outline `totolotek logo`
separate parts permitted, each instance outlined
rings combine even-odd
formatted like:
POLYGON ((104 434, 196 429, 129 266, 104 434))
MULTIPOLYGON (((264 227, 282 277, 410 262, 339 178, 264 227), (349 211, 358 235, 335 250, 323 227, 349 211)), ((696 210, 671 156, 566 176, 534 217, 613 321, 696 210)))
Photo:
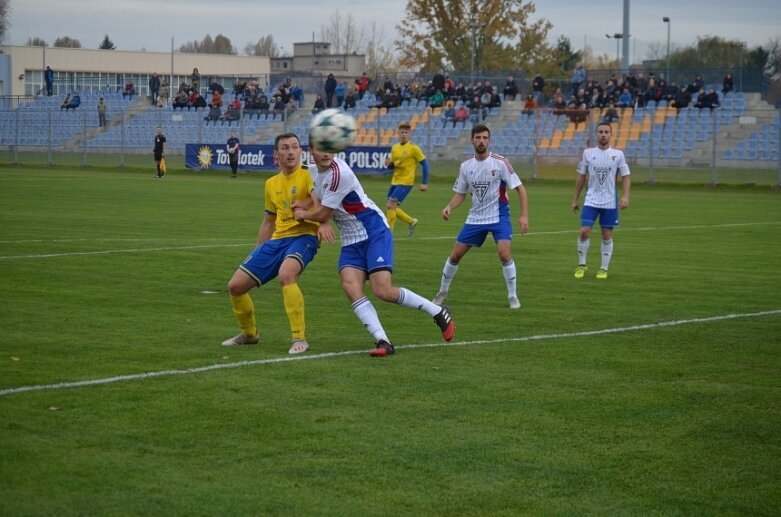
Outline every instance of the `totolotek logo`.
MULTIPOLYGON (((262 150, 254 151, 239 150, 239 165, 249 165, 262 166, 266 164, 265 161, 267 157, 262 150)), ((229 153, 221 149, 217 149, 216 151, 217 157, 215 162, 219 165, 229 164, 229 153)))

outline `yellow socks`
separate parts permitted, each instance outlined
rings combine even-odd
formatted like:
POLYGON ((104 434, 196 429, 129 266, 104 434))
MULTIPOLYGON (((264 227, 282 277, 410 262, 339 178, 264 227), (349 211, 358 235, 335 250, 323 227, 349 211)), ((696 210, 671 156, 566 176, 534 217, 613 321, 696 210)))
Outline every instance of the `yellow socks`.
POLYGON ((288 317, 291 331, 291 337, 293 341, 305 339, 304 297, 297 283, 287 285, 282 286, 283 303, 288 317))
POLYGON ((396 211, 396 216, 403 222, 407 224, 411 224, 414 220, 412 217, 399 207, 397 207, 395 211, 396 211))
POLYGON ((395 230, 394 229, 397 215, 397 209, 389 209, 386 213, 386 217, 391 231, 395 230))
POLYGON ((248 293, 238 296, 230 296, 231 303, 233 308, 233 312, 239 324, 241 331, 247 336, 253 337, 257 335, 257 330, 254 309, 254 305, 252 299, 248 293))

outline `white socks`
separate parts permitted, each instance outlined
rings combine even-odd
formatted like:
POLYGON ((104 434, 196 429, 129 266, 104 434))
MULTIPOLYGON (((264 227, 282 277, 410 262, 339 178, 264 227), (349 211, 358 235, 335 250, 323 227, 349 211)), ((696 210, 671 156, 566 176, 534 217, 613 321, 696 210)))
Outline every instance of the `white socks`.
POLYGON ((370 300, 364 296, 352 304, 352 308, 355 313, 366 329, 374 338, 376 342, 383 340, 390 342, 379 320, 378 315, 370 300))
POLYGON ((458 264, 452 264, 448 258, 445 264, 443 269, 441 281, 440 292, 447 293, 454 277, 458 269, 458 264))
POLYGON ((505 280, 507 286, 508 298, 513 297, 517 297, 516 290, 516 267, 513 259, 510 259, 508 262, 504 263, 502 269, 505 280))
POLYGON ((587 263, 587 256, 590 244, 590 240, 591 239, 587 238, 583 241, 579 236, 577 241, 578 263, 579 266, 585 266, 587 263))
POLYGON ((402 306, 424 311, 433 317, 441 312, 442 308, 436 305, 430 301, 411 291, 405 288, 401 287, 399 289, 399 299, 396 303, 402 306))
POLYGON ((609 264, 612 256, 613 248, 613 243, 612 238, 608 240, 603 240, 601 246, 601 253, 602 257, 601 262, 601 269, 608 271, 609 264))

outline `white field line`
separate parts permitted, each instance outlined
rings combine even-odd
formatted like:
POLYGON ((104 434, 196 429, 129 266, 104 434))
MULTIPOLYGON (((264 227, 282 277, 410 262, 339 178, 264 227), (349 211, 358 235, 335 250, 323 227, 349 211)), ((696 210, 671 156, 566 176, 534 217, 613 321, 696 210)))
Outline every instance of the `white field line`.
MULTIPOLYGON (((95 255, 103 255, 123 253, 135 253, 169 251, 247 246, 252 246, 251 242, 245 243, 215 244, 144 248, 118 249, 94 251, 22 255, 0 256, 0 260, 50 258, 57 257, 95 255)), ((765 221, 767 222, 733 223, 710 225, 694 225, 659 227, 622 228, 620 232, 668 231, 699 229, 716 229, 720 228, 781 225, 781 221, 765 221)), ((530 232, 522 237, 529 237, 578 233, 579 229, 567 230, 541 232, 530 232)), ((436 236, 434 237, 423 237, 411 239, 400 239, 396 243, 410 243, 423 240, 454 240, 456 236, 436 236)), ((43 242, 47 241, 26 241, 0 241, 0 244, 43 242)), ((48 242, 74 242, 89 241, 86 239, 76 239, 59 241, 54 240, 48 242)), ((96 239, 97 243, 106 239, 96 239)), ((521 237, 521 233, 514 236, 521 237)))
MULTIPOLYGON (((218 370, 309 360, 329 359, 342 356, 367 354, 371 350, 363 349, 307 355, 251 360, 211 365, 187 369, 155 371, 137 374, 129 374, 97 379, 50 384, 22 386, 0 390, 0 396, 5 396, 34 391, 56 390, 92 386, 127 381, 133 381, 159 377, 194 374, 218 370)), ((661 322, 578 332, 536 335, 486 340, 478 340, 447 343, 433 343, 404 345, 396 346, 397 350, 482 345, 505 343, 516 343, 556 339, 566 339, 647 330, 744 318, 771 316, 781 314, 781 309, 776 309, 758 312, 731 314, 682 320, 673 320, 661 322)))

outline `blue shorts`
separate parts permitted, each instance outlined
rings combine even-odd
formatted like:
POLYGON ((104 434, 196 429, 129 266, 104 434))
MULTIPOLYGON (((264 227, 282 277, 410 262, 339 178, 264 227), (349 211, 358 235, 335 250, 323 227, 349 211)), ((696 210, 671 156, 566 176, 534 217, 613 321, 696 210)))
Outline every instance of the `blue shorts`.
POLYGON ((392 272, 394 265, 394 245, 393 236, 388 228, 385 229, 372 235, 367 239, 360 242, 342 247, 338 265, 340 271, 346 267, 352 267, 363 271, 369 274, 376 271, 386 270, 392 272))
POLYGON ((598 208, 590 206, 584 206, 581 215, 581 227, 592 227, 599 216, 600 228, 613 228, 619 226, 619 210, 616 208, 609 209, 605 208, 598 208))
POLYGON ((412 190, 412 185, 391 185, 388 191, 387 198, 390 200, 395 200, 398 204, 402 203, 412 190))
POLYGON ((481 247, 489 233, 493 234, 494 241, 497 242, 501 240, 512 240, 512 227, 509 218, 500 218, 500 222, 489 224, 465 224, 457 237, 457 242, 474 247, 481 247))
POLYGON ((295 259, 300 263, 302 272, 317 254, 318 244, 317 237, 310 235, 297 236, 270 240, 257 247, 244 261, 239 268, 253 278, 258 285, 265 284, 277 276, 282 263, 288 257, 295 259))

